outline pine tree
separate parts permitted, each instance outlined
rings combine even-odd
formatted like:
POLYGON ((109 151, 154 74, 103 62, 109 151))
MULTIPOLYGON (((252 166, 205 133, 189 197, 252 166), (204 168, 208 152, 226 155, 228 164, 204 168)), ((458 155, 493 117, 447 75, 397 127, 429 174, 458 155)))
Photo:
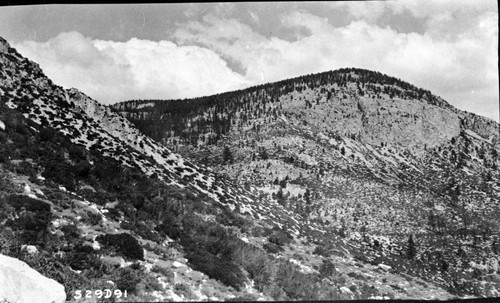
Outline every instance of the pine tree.
POLYGON ((228 163, 226 162, 233 163, 234 159, 231 151, 228 146, 225 146, 223 152, 223 162, 228 163))
POLYGON ((285 205, 286 199, 284 198, 283 189, 280 187, 276 195, 276 197, 278 204, 282 205, 283 206, 285 205))
POLYGON ((408 246, 407 255, 409 259, 413 259, 416 255, 416 246, 413 238, 413 234, 412 236, 411 234, 408 240, 408 246))
POLYGON ((260 150, 260 157, 262 160, 266 160, 270 158, 269 157, 267 151, 264 147, 261 147, 260 150))

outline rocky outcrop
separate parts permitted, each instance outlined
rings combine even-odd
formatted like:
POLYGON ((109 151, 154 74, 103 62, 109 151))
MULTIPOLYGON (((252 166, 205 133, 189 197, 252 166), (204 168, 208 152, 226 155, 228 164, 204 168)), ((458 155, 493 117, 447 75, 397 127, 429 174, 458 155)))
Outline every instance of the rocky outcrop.
POLYGON ((9 49, 9 43, 8 45, 7 41, 0 37, 0 53, 7 53, 9 49))
POLYGON ((54 280, 45 277, 30 267, 25 263, 17 259, 8 256, 0 255, 0 302, 9 302, 24 303, 41 302, 54 303, 65 302, 66 296, 64 286, 54 280))
POLYGON ((479 135, 486 140, 490 141, 493 144, 498 144, 500 136, 500 125, 493 120, 471 113, 463 111, 460 111, 459 114, 461 121, 462 127, 465 129, 469 129, 473 131, 479 135))

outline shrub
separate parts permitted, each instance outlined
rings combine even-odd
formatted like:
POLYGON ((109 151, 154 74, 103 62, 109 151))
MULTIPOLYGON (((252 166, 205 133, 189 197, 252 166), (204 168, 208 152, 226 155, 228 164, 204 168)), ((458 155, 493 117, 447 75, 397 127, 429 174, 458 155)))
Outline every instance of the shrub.
POLYGON ((184 283, 177 283, 176 285, 175 283, 174 289, 177 294, 181 294, 185 296, 186 299, 191 300, 198 298, 195 295, 188 284, 184 283))
POLYGON ((378 296, 380 295, 380 292, 373 286, 367 285, 369 284, 364 283, 360 289, 361 297, 361 299, 367 299, 371 297, 378 296))
POLYGON ((354 272, 351 272, 347 273, 348 276, 353 278, 355 279, 362 280, 366 280, 366 277, 361 274, 354 272))
POLYGON ((43 142, 52 141, 57 132, 52 128, 41 128, 39 134, 39 140, 43 142))
POLYGON ((159 291, 163 290, 163 286, 159 283, 158 278, 148 275, 137 285, 136 290, 147 291, 145 292, 159 291))
POLYGON ((134 270, 130 268, 121 268, 119 271, 118 276, 116 280, 116 284, 117 288, 123 291, 126 290, 129 292, 136 292, 137 290, 137 285, 141 282, 142 278, 142 272, 139 272, 134 270))
POLYGON ((7 196, 7 203, 11 204, 17 211, 24 207, 28 211, 39 212, 50 213, 51 207, 49 203, 23 195, 14 194, 7 196))
POLYGON ((276 254, 284 250, 283 249, 283 248, 273 243, 265 243, 263 246, 264 249, 269 253, 276 254))
POLYGON ((137 221, 135 225, 131 228, 136 234, 145 239, 150 240, 154 242, 158 242, 160 241, 160 237, 156 231, 151 229, 151 227, 155 225, 150 221, 148 221, 148 225, 146 222, 142 221, 137 221))
POLYGON ((72 252, 66 254, 65 259, 65 263, 69 265, 72 269, 77 270, 93 269, 104 270, 104 265, 101 261, 99 257, 95 254, 93 249, 87 245, 83 247, 78 247, 72 252), (90 251, 86 248, 89 248, 93 251, 90 251))
POLYGON ((328 277, 332 276, 337 273, 337 270, 334 265, 330 260, 323 260, 323 261, 319 269, 320 275, 323 277, 328 277))
POLYGON ((139 243, 137 239, 136 239, 131 235, 127 233, 123 233, 121 234, 112 234, 100 235, 95 239, 103 244, 113 247, 120 253, 127 257, 135 259, 144 260, 144 252, 142 247, 139 243))
POLYGON ((306 274, 299 271, 296 266, 288 262, 284 263, 281 263, 279 267, 277 272, 275 281, 280 285, 287 296, 294 300, 309 300, 317 298, 318 294, 320 281, 318 275, 314 274, 306 274))
POLYGON ((151 270, 152 272, 157 273, 167 278, 167 281, 172 282, 174 279, 174 272, 168 268, 163 267, 156 265, 155 264, 151 270))
POLYGON ((22 235, 22 240, 26 244, 41 245, 45 242, 45 237, 48 232, 47 228, 50 222, 50 214, 29 212, 25 212, 27 213, 20 214, 18 218, 12 219, 7 220, 6 225, 10 227, 15 231, 19 231, 22 235))
POLYGON ((68 224, 63 226, 59 229, 64 233, 64 237, 67 241, 68 240, 76 238, 79 238, 80 234, 80 229, 74 224, 68 224))
POLYGON ((259 296, 255 294, 250 293, 246 293, 239 296, 226 300, 228 302, 244 302, 257 301, 259 298, 259 296))
POLYGON ((92 225, 99 225, 102 221, 102 215, 98 214, 100 213, 95 213, 91 211, 87 211, 89 212, 86 212, 87 218, 85 221, 92 225))
POLYGON ((188 251, 187 256, 190 266, 194 269, 203 272, 212 278, 220 281, 226 285, 231 286, 238 290, 239 290, 243 287, 246 280, 242 270, 234 263, 222 260, 219 258, 208 252, 195 247, 193 247, 188 251))
POLYGON ((323 245, 319 245, 314 249, 313 254, 322 255, 320 256, 329 257, 330 255, 330 253, 327 248, 323 245))
POLYGON ((288 243, 290 243, 293 239, 293 237, 287 232, 281 229, 273 229, 273 230, 272 234, 268 237, 269 242, 275 244, 279 246, 283 246, 288 243))
POLYGON ((246 245, 240 247, 233 252, 232 258, 236 264, 241 265, 249 274, 249 278, 253 280, 255 283, 256 288, 262 292, 265 286, 272 282, 272 278, 275 274, 276 269, 276 265, 267 253, 261 249, 246 244, 246 245))

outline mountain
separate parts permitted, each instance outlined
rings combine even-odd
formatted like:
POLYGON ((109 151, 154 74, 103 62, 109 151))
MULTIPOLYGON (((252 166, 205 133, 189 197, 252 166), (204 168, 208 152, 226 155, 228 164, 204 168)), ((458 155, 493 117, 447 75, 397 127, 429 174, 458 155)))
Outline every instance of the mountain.
MULTIPOLYGON (((37 269, 65 285, 69 300, 82 284, 103 287, 107 281, 119 280, 115 287, 124 288, 135 295, 144 295, 131 299, 224 299, 245 295, 250 298, 270 298, 248 285, 261 269, 247 262, 246 257, 260 258, 262 265, 272 262, 287 267, 289 271, 300 273, 298 265, 271 261, 276 258, 261 247, 281 251, 284 244, 302 237, 316 238, 325 233, 315 225, 300 221, 298 215, 286 211, 277 203, 262 203, 251 193, 224 177, 218 176, 206 167, 192 163, 143 135, 126 120, 75 89, 64 90, 46 77, 38 65, 23 57, 4 40, 0 40, 1 145, 0 152, 2 180, 0 195, 2 208, 2 253, 21 258, 37 269), (24 252, 19 244, 35 246, 39 252, 35 257, 24 252)), ((273 291, 282 289, 277 285, 273 291)))
MULTIPOLYGON (((215 173, 208 167, 188 161, 139 132, 126 120, 75 89, 65 90, 48 79, 38 65, 23 57, 4 40, 0 38, 0 254, 20 259, 44 275, 64 285, 67 299, 77 302, 85 289, 112 290, 114 298, 127 301, 180 300, 333 299, 381 297, 416 297, 424 286, 412 282, 410 294, 390 290, 389 286, 372 287, 362 279, 345 275, 357 268, 349 255, 353 247, 342 238, 276 203, 253 193, 226 177, 215 173), (320 255, 321 248, 312 254, 320 243, 341 249, 348 255, 338 256, 336 268, 330 258, 320 255)), ((445 298, 451 295, 437 286, 431 286, 430 296, 445 298)), ((401 276, 388 272, 381 276, 392 281, 402 280, 401 276)), ((366 265, 367 274, 379 270, 376 265, 366 265)), ((84 292, 94 298, 100 294, 84 292)), ((10 272, 1 272, 9 278, 10 272)))
POLYGON ((420 277, 437 284, 458 295, 496 296, 499 285, 493 276, 498 275, 500 185, 499 164, 499 124, 492 120, 457 109, 438 96, 398 79, 373 71, 351 68, 300 77, 212 96, 183 100, 132 100, 113 105, 112 109, 133 123, 139 130, 193 161, 209 164, 215 172, 235 180, 266 200, 274 200, 288 210, 302 216, 302 220, 314 222, 344 238, 361 252, 358 257, 367 262, 390 264, 396 271, 420 277), (408 253, 410 238, 417 247, 403 264, 399 257, 408 253))
POLYGON ((78 301, 79 289, 114 290, 115 299, 130 301, 241 300, 410 299, 447 299, 456 296, 496 296, 499 282, 498 265, 498 171, 498 137, 490 133, 498 124, 454 109, 443 100, 396 79, 365 71, 365 89, 352 87, 354 75, 362 70, 333 72, 323 78, 313 75, 211 97, 179 101, 135 101, 107 108, 76 89, 62 89, 45 76, 38 65, 26 59, 0 37, 0 254, 20 259, 39 272, 64 285, 68 301, 78 301), (414 114, 432 120, 428 125, 413 127, 424 137, 396 145, 388 139, 404 140, 410 130, 396 131, 374 113, 381 110, 371 103, 379 93, 382 104, 391 92, 398 99, 423 103, 414 114), (363 123, 340 127, 358 114, 357 103, 364 111, 363 123), (452 120, 459 115, 459 131, 444 129, 443 119, 452 120), (353 103, 362 90, 367 100, 353 103), (320 90, 325 87, 324 99, 313 98, 320 90), (335 103, 340 109, 324 114, 335 103), (427 117, 419 112, 430 107, 427 117), (440 135, 428 134, 427 130, 439 131, 440 135), (481 197, 480 204, 471 198, 481 197), (440 114, 440 120, 429 117, 440 114))

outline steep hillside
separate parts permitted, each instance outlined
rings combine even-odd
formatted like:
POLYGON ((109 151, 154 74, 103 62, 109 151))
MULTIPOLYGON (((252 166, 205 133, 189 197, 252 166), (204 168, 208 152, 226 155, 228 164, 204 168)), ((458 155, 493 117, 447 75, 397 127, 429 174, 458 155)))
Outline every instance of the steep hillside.
POLYGON ((95 301, 99 290, 111 289, 115 301, 258 300, 352 299, 377 298, 450 298, 451 294, 436 285, 389 270, 386 265, 366 260, 355 260, 354 255, 362 256, 358 247, 319 222, 303 218, 300 214, 263 195, 256 185, 240 186, 231 179, 172 152, 138 131, 126 120, 75 89, 65 90, 46 77, 38 65, 24 58, 0 38, 0 253, 20 259, 44 275, 64 285, 68 300, 82 302, 78 296, 92 290, 90 301, 95 301))
POLYGON ((301 215, 303 221, 315 222, 324 229, 334 232, 359 251, 359 257, 366 262, 389 263, 396 271, 423 278, 429 282, 437 283, 457 295, 494 296, 498 294, 499 231, 500 225, 499 124, 489 119, 456 109, 441 98, 401 80, 372 71, 357 69, 341 69, 334 71, 301 77, 208 97, 185 100, 134 100, 116 104, 113 109, 135 124, 141 131, 186 157, 210 165, 214 171, 234 179, 261 199, 275 201, 291 212, 301 215))

